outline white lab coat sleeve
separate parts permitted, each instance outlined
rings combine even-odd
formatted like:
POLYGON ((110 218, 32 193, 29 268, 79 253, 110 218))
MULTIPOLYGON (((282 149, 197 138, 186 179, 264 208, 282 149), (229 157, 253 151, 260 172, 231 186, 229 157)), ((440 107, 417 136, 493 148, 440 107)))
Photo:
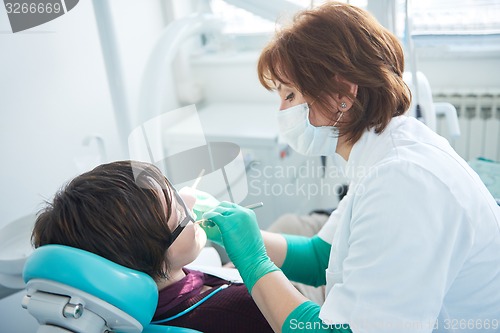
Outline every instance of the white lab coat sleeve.
POLYGON ((321 319, 328 324, 349 324, 354 333, 375 332, 379 333, 390 332, 431 332, 440 311, 445 293, 462 265, 471 246, 473 231, 468 219, 460 208, 460 202, 446 186, 429 171, 415 164, 399 160, 393 160, 378 167, 358 183, 353 185, 354 194, 351 216, 345 239, 337 238, 347 249, 347 254, 342 263, 342 272, 334 272, 327 268, 327 280, 333 276, 337 282, 330 289, 320 314, 321 319))

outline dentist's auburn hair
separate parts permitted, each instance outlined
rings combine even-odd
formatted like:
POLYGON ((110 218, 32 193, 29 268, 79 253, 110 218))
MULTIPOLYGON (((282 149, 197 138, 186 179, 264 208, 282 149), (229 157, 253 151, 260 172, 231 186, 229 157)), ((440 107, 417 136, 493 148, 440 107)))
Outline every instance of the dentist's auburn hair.
POLYGON ((35 247, 51 244, 59 244, 82 249, 96 254, 123 266, 143 272, 155 279, 168 278, 168 265, 166 252, 171 242, 171 232, 167 224, 171 214, 172 193, 159 169, 150 164, 132 161, 121 161, 101 165, 75 178, 55 195, 54 199, 38 215, 32 235, 32 242, 35 247), (159 194, 152 181, 158 182, 166 196, 167 210, 163 207, 159 194))
POLYGON ((331 102, 332 97, 345 96, 354 103, 348 111, 350 119, 339 124, 340 135, 345 135, 353 144, 358 140, 366 129, 374 128, 376 133, 381 133, 393 117, 405 113, 410 106, 411 92, 403 80, 402 76, 404 69, 404 55, 402 47, 396 36, 379 24, 373 16, 366 11, 354 6, 337 2, 329 2, 315 8, 299 12, 294 18, 291 24, 278 30, 273 38, 261 53, 257 69, 260 82, 267 90, 274 90, 276 81, 293 86, 301 92, 313 111, 317 105, 334 124, 338 110, 331 102), (349 86, 343 82, 345 80, 358 85, 357 95, 353 96, 349 91, 349 86))

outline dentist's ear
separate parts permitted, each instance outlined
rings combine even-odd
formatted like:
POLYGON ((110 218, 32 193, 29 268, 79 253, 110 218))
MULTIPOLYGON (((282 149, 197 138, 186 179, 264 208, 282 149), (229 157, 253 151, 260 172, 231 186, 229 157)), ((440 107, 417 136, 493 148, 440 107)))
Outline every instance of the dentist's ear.
POLYGON ((342 112, 348 111, 352 106, 354 102, 354 99, 357 95, 358 89, 358 85, 351 82, 338 75, 334 78, 340 82, 348 88, 348 95, 337 94, 336 98, 335 98, 338 106, 338 110, 342 112))

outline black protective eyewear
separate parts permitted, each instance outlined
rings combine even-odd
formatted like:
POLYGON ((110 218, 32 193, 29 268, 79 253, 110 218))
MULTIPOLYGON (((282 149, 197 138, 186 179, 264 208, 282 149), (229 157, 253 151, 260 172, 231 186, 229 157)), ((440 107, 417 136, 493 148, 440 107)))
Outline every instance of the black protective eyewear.
POLYGON ((192 216, 185 203, 175 188, 171 185, 169 181, 165 178, 166 181, 176 200, 177 204, 177 215, 179 218, 179 223, 175 229, 173 230, 170 246, 180 234, 189 222, 195 222, 195 220, 192 216))

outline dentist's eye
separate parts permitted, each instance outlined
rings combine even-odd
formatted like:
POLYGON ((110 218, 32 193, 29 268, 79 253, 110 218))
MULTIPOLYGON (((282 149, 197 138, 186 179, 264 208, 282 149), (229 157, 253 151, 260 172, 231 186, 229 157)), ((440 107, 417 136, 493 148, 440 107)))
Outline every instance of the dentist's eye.
POLYGON ((290 101, 292 101, 294 97, 294 93, 291 93, 287 95, 285 99, 285 100, 290 101))

